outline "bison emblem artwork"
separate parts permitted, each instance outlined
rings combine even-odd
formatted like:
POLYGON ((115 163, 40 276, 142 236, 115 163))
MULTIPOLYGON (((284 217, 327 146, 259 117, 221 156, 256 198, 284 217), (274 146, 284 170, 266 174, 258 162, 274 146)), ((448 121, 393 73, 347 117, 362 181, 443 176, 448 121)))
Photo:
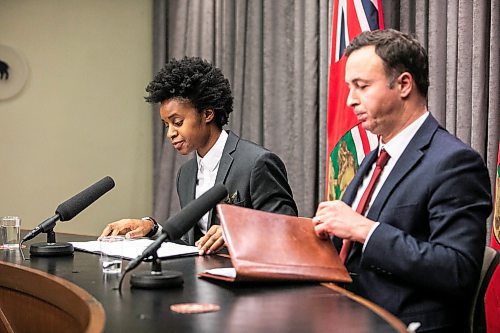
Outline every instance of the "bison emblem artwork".
POLYGON ((5 62, 1 60, 0 61, 0 80, 4 80, 2 79, 8 80, 9 78, 9 65, 5 62))

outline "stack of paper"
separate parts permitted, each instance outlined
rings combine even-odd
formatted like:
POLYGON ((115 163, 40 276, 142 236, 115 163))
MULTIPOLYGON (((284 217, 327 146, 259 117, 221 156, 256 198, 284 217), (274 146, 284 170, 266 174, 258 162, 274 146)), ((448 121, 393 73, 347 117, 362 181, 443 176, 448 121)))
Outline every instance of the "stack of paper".
MULTIPOLYGON (((111 248, 106 251, 106 254, 127 259, 132 259, 140 255, 154 240, 143 238, 137 239, 126 239, 123 245, 123 249, 121 250, 121 254, 111 248)), ((197 255, 199 251, 197 247, 173 243, 171 242, 164 242, 157 251, 158 257, 162 259, 176 257, 193 255, 197 255)), ((99 254, 101 253, 98 239, 94 241, 80 242, 70 242, 74 247, 77 250, 99 254)))

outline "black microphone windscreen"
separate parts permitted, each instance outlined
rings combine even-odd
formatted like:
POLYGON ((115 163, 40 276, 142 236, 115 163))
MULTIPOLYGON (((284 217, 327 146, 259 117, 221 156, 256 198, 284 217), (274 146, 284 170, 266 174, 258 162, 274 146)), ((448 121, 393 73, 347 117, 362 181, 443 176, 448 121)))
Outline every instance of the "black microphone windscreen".
POLYGON ((115 185, 115 183, 111 177, 107 176, 71 198, 62 203, 57 207, 56 212, 60 217, 60 221, 66 221, 70 220, 107 192, 112 189, 115 185))
POLYGON ((178 213, 166 221, 162 226, 165 232, 170 240, 175 240, 179 239, 195 225, 197 221, 211 209, 214 207, 226 197, 228 193, 224 185, 220 184, 217 184, 207 191, 198 198, 192 201, 188 204, 178 213))

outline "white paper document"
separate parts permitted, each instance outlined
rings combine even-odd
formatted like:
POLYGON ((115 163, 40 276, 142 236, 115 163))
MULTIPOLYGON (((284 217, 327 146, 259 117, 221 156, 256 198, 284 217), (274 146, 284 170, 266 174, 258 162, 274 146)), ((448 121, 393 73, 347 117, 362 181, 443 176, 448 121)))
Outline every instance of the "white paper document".
MULTIPOLYGON (((121 252, 121 256, 117 249, 116 251, 111 247, 107 249, 106 254, 113 256, 121 257, 125 259, 132 259, 140 255, 154 240, 143 238, 137 239, 127 239, 124 241, 123 248, 119 250, 121 252)), ((197 247, 173 243, 171 242, 164 242, 157 251, 158 257, 162 259, 176 257, 193 255, 197 255, 199 251, 197 247)), ((99 243, 96 239, 95 241, 79 242, 70 242, 74 247, 75 249, 88 252, 97 253, 101 253, 99 243)))

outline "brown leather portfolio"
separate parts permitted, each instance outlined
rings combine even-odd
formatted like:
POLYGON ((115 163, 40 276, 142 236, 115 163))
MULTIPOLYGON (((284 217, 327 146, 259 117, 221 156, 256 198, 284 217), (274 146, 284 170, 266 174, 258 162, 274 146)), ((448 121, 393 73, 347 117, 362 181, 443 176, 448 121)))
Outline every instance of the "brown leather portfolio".
POLYGON ((337 252, 332 243, 328 240, 319 239, 314 232, 312 223, 310 218, 298 217, 259 211, 226 204, 219 204, 217 208, 224 234, 225 239, 236 274, 228 277, 210 273, 211 270, 199 274, 200 277, 218 279, 228 281, 243 281, 278 280, 352 282, 347 270, 340 260, 337 252))

